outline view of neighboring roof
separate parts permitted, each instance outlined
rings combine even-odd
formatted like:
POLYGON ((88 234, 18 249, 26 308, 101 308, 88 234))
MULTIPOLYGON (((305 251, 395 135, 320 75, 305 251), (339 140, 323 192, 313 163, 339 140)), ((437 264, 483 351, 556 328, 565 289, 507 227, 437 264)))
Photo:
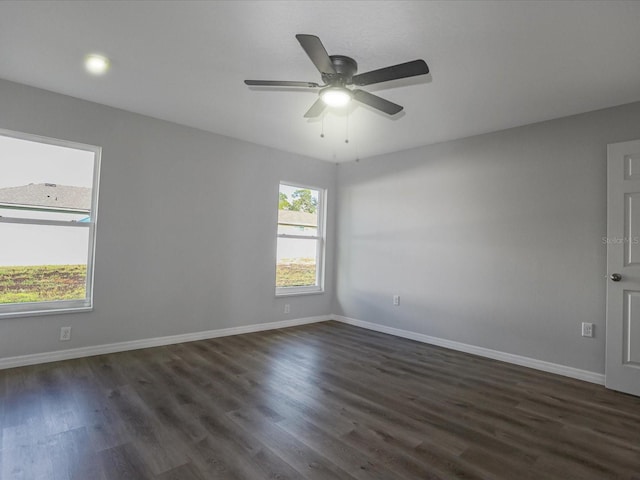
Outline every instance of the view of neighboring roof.
POLYGON ((278 224, 285 225, 303 226, 312 227, 317 227, 317 217, 318 217, 316 213, 312 214, 307 212, 284 210, 278 210, 278 224))
POLYGON ((0 204, 21 205, 78 210, 89 212, 91 207, 91 188, 52 184, 54 183, 43 183, 12 187, 0 188, 0 204))

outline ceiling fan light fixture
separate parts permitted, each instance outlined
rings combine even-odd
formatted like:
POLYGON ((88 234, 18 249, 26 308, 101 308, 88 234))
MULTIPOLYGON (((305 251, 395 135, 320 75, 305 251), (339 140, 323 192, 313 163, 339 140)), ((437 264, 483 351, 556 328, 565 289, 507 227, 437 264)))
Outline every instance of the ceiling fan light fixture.
POLYGON ((344 107, 351 101, 352 97, 351 91, 349 89, 342 87, 330 87, 325 89, 320 92, 320 96, 322 100, 327 106, 332 107, 344 107))

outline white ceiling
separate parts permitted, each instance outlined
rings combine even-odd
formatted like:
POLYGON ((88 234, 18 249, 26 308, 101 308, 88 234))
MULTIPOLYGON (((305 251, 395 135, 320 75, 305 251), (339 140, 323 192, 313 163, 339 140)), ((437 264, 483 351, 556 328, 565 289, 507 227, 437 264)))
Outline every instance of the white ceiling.
POLYGON ((144 1, 0 2, 0 78, 30 85, 304 155, 340 162, 502 129, 640 100, 640 2, 636 1, 388 1, 255 1, 166 2, 144 1), (319 35, 329 53, 352 56, 359 64, 359 73, 423 57, 433 74, 363 88, 406 107, 393 119, 363 106, 353 106, 348 115, 329 112, 324 119, 325 138, 320 138, 321 121, 303 119, 303 114, 317 98, 314 90, 283 90, 249 89, 243 79, 273 79, 321 82, 319 74, 294 37, 298 32, 319 35), (99 79, 85 74, 82 65, 83 56, 94 51, 112 58, 112 70, 99 79))

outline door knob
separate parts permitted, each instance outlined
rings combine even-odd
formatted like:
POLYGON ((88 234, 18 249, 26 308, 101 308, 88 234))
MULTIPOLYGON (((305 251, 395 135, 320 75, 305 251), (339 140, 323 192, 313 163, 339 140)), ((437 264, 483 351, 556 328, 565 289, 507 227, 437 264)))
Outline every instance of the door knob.
POLYGON ((610 279, 615 282, 619 282, 622 278, 621 274, 617 273, 613 273, 612 275, 611 273, 610 279))

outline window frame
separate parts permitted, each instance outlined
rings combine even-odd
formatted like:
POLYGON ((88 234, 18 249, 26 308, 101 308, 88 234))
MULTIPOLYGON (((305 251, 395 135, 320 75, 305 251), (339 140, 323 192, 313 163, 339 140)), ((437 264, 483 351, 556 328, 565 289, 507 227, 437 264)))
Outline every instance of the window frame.
MULTIPOLYGON (((0 318, 21 317, 93 311, 93 296, 94 274, 95 252, 98 206, 100 171, 102 147, 87 144, 4 129, 0 129, 0 136, 90 152, 94 154, 90 218, 89 222, 78 222, 62 220, 49 220, 33 218, 11 217, 0 217, 0 223, 69 227, 78 228, 88 228, 86 290, 86 295, 84 299, 0 304, 0 318)), ((19 206, 14 210, 20 210, 19 206)))
MULTIPOLYGON (((297 188, 313 190, 318 192, 317 219, 317 232, 316 236, 304 235, 282 234, 278 233, 278 223, 276 220, 276 269, 277 267, 277 259, 278 239, 283 238, 305 240, 316 240, 316 281, 315 285, 303 286, 275 287, 275 293, 276 297, 314 294, 320 294, 324 293, 325 261, 326 228, 327 189, 317 186, 306 185, 296 182, 281 180, 278 184, 278 200, 276 212, 279 212, 279 195, 281 186, 284 185, 297 188)), ((277 272, 274 278, 277 279, 277 272)))

